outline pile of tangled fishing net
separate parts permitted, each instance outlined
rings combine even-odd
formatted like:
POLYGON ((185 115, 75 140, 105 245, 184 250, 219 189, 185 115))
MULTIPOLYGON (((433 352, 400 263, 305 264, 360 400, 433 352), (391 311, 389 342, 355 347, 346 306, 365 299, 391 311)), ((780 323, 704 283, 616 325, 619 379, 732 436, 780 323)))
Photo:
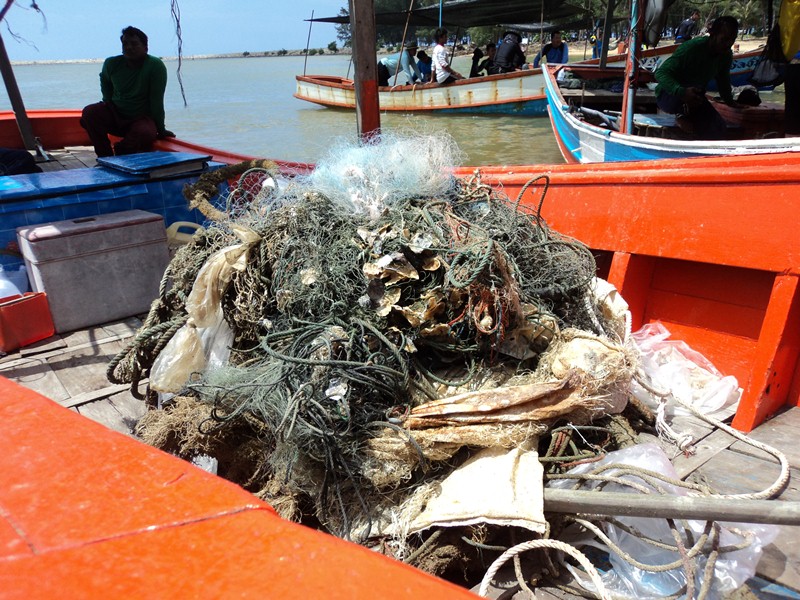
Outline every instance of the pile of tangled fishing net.
MULTIPOLYGON (((650 420, 649 411, 630 403, 627 389, 636 362, 624 340, 629 330, 623 314, 597 286, 594 258, 585 246, 548 228, 539 213, 547 191, 547 178, 534 179, 514 200, 482 182, 479 173, 456 179, 448 166, 457 163, 456 149, 447 137, 384 137, 365 147, 339 147, 310 175, 283 180, 273 164, 250 165, 213 215, 218 219, 177 252, 166 273, 160 293, 135 341, 109 365, 110 380, 135 384, 149 376, 150 393, 160 392, 159 408, 143 418, 138 431, 145 441, 188 459, 204 454, 218 459, 218 472, 270 502, 282 515, 372 547, 439 575, 471 581, 471 572, 486 570, 484 554, 503 552, 519 535, 546 535, 549 525, 507 511, 479 519, 456 513, 445 518, 427 513, 449 475, 479 456, 536 450, 547 473, 562 473, 574 465, 635 442, 630 421, 650 420)), ((187 191, 193 203, 204 206, 228 172, 187 191)), ((520 454, 513 459, 512 471, 528 459, 520 454)), ((541 484, 543 470, 532 471, 541 484)))

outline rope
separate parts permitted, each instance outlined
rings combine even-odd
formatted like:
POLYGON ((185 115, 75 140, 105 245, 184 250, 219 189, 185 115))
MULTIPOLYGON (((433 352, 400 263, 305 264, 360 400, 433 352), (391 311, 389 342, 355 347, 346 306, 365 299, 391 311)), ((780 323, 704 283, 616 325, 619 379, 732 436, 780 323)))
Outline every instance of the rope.
POLYGON ((587 558, 578 550, 566 543, 552 539, 544 539, 540 540, 533 540, 516 545, 509 549, 493 562, 484 576, 477 595, 487 597, 489 585, 501 567, 510 559, 525 551, 533 549, 556 549, 570 555, 585 569, 596 588, 601 600, 612 600, 611 596, 607 591, 597 570, 587 558))

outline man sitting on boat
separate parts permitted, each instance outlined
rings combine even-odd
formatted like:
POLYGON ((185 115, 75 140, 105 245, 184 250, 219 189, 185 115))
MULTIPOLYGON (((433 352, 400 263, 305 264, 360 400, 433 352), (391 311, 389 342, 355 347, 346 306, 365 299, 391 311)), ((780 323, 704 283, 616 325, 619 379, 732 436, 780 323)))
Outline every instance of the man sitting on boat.
POLYGON ((558 30, 551 33, 551 41, 543 47, 533 60, 533 68, 538 68, 543 56, 548 64, 564 64, 568 62, 568 48, 566 43, 562 41, 562 35, 558 30))
POLYGON ((499 72, 494 61, 496 54, 496 48, 495 44, 490 42, 486 46, 486 58, 470 73, 470 77, 477 77, 479 76, 496 74, 499 72))
POLYGON ((694 10, 690 16, 690 17, 681 22, 678 27, 675 36, 675 43, 680 44, 693 38, 696 33, 697 27, 697 22, 700 18, 700 14, 699 10, 694 10))
POLYGON ((658 108, 667 113, 674 114, 679 128, 701 139, 726 139, 728 126, 706 97, 705 90, 709 81, 715 78, 722 101, 735 106, 730 79, 730 70, 732 62, 732 47, 738 32, 738 21, 732 16, 724 16, 716 19, 709 30, 710 35, 691 39, 680 46, 654 73, 658 83, 655 90, 658 108))
POLYGON ((448 84, 463 78, 461 74, 455 71, 450 65, 447 56, 447 52, 444 45, 447 41, 448 31, 442 27, 435 30, 434 37, 436 44, 433 53, 433 72, 436 82, 442 85, 448 84))
POLYGON ((87 131, 98 157, 136 153, 150 151, 155 139, 175 136, 165 128, 165 114, 163 101, 167 80, 167 72, 164 63, 158 58, 148 54, 148 38, 141 30, 129 26, 121 31, 122 55, 111 57, 105 60, 100 75, 102 102, 85 106, 80 123, 87 131), (123 137, 112 149, 108 134, 123 137))
POLYGON ((418 81, 422 81, 422 76, 414 59, 417 51, 417 44, 412 42, 405 49, 398 53, 382 58, 378 63, 377 69, 379 86, 388 86, 391 79, 393 85, 397 85, 397 75, 401 72, 405 74, 407 84, 411 84, 418 81))
POLYGON ((421 75, 421 82, 426 83, 431 81, 432 67, 432 58, 423 50, 419 50, 416 56, 418 69, 421 75))
POLYGON ((494 63, 499 73, 506 73, 521 69, 525 64, 526 61, 524 53, 521 48, 521 35, 515 32, 506 32, 502 41, 497 49, 494 60, 494 63))

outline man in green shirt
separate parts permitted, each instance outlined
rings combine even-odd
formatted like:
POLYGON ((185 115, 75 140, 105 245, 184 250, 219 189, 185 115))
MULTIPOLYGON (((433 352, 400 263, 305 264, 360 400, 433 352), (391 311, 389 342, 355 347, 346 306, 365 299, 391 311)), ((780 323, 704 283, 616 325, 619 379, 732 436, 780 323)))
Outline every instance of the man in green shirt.
POLYGON ((663 111, 677 116, 678 126, 701 139, 724 139, 727 135, 727 124, 707 99, 705 90, 710 80, 715 79, 722 101, 734 105, 730 80, 730 70, 732 62, 732 46, 738 33, 738 22, 734 17, 724 16, 716 19, 709 30, 709 36, 693 38, 682 44, 655 72, 657 105, 663 111))
POLYGON ((100 75, 102 102, 86 106, 83 110, 81 124, 87 131, 98 157, 150 151, 155 139, 175 136, 164 127, 165 114, 163 101, 167 79, 166 67, 160 59, 148 54, 148 38, 142 31, 134 27, 126 27, 121 34, 122 55, 110 57, 105 60, 100 75), (112 149, 108 133, 122 138, 112 149))

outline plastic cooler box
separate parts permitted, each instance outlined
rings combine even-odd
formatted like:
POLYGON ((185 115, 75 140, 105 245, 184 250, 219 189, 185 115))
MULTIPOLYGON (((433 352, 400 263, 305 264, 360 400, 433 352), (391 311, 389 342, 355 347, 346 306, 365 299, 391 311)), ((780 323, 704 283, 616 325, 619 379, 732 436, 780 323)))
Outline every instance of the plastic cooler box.
POLYGON ((139 210, 120 212, 18 228, 16 237, 27 266, 33 291, 46 292, 56 332, 61 333, 107 322, 146 312, 158 294, 160 282, 169 259, 165 226, 162 216, 139 210))

